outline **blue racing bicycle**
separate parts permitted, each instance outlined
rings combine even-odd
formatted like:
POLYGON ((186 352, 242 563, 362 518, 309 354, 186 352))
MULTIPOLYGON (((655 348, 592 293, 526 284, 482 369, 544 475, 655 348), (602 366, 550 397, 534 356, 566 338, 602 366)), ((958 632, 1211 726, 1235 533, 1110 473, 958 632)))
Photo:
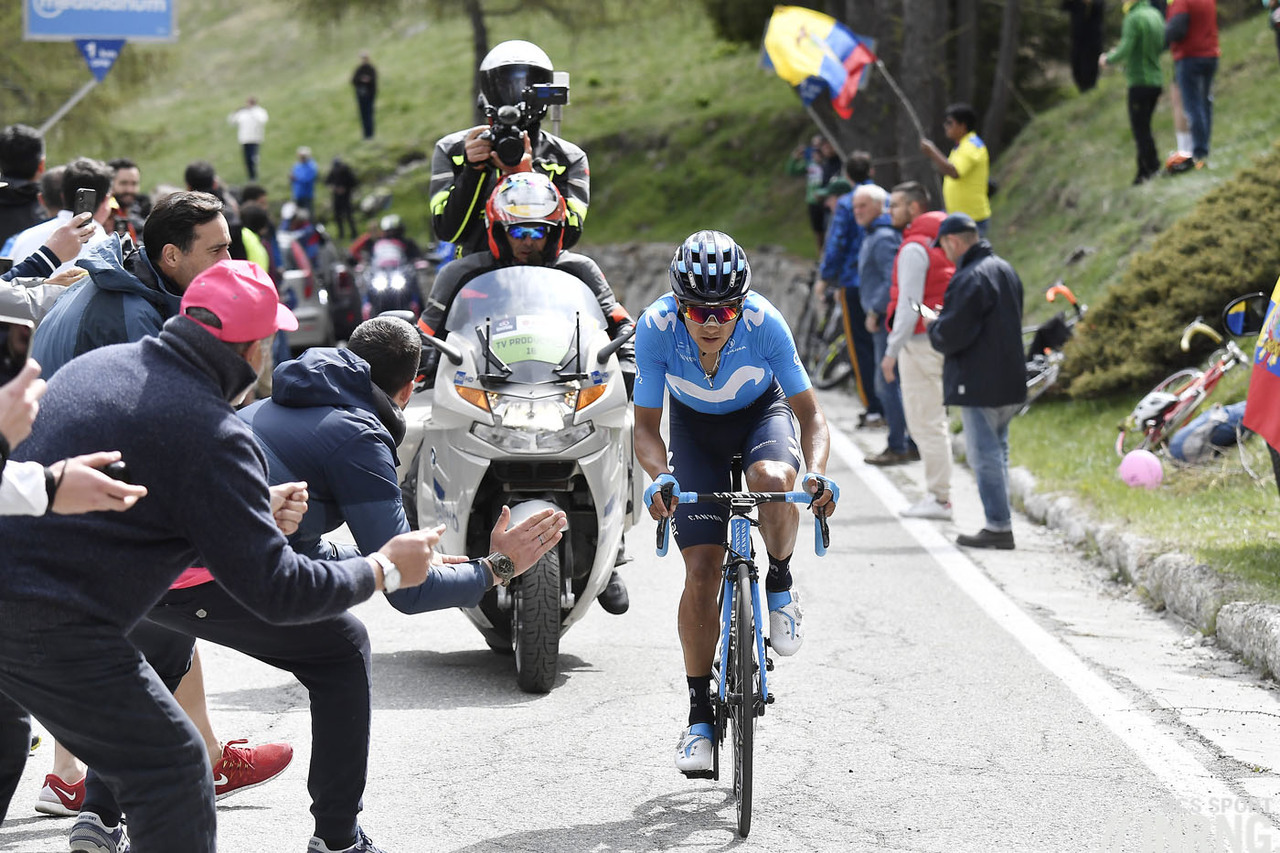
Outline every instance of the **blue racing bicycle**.
MULTIPOLYGON (((760 524, 751 514, 759 504, 777 502, 809 505, 814 497, 805 491, 760 493, 742 492, 740 459, 733 460, 732 492, 718 493, 675 492, 669 483, 660 490, 664 504, 677 495, 681 504, 705 502, 728 505, 730 516, 720 597, 721 627, 717 658, 718 673, 713 671, 716 711, 713 744, 713 767, 708 778, 719 781, 721 745, 729 734, 733 751, 733 788, 739 836, 746 838, 750 829, 752 809, 753 746, 755 721, 775 699, 769 688, 767 674, 774 667, 767 655, 762 626, 763 615, 751 528, 760 524)), ((822 557, 826 552, 830 537, 826 517, 815 515, 815 552, 822 557)), ((660 557, 668 553, 670 518, 658 521, 657 552, 660 557)))

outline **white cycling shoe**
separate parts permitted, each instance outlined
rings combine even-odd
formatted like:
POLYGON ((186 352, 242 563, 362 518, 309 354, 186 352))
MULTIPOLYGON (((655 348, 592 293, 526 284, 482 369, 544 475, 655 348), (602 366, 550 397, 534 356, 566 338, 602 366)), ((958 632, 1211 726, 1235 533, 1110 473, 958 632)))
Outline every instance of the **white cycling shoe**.
POLYGON ((678 770, 690 778, 705 778, 711 775, 713 764, 713 744, 714 730, 712 724, 701 723, 691 725, 684 731, 678 744, 675 763, 678 770))
POLYGON ((803 616, 799 603, 799 596, 792 589, 780 592, 768 592, 766 597, 769 611, 769 642, 774 651, 781 656, 792 656, 799 650, 803 642, 802 623, 803 616))

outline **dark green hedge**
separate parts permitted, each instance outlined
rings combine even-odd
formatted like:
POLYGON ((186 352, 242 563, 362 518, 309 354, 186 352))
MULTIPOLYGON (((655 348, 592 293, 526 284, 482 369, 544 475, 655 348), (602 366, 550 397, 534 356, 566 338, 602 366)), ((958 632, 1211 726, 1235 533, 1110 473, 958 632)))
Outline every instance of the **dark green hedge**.
POLYGON ((1254 290, 1270 293, 1280 271, 1280 145, 1275 146, 1250 166, 1202 198, 1191 212, 1158 237, 1150 249, 1134 257, 1123 277, 1091 309, 1066 351, 1064 366, 1072 396, 1085 397, 1140 390, 1178 368, 1202 362, 1213 346, 1202 336, 1190 354, 1183 354, 1178 346, 1183 328, 1199 315, 1220 331, 1220 310, 1231 298, 1254 290))

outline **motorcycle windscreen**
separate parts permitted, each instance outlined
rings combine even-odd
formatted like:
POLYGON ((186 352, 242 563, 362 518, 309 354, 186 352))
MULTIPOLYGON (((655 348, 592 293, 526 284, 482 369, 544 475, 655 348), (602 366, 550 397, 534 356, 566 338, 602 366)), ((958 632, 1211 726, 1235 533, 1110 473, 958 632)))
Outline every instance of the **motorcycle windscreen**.
POLYGON ((478 335, 488 327, 493 353, 512 369, 510 381, 524 383, 560 381, 552 369, 570 358, 580 340, 584 348, 591 338, 607 328, 603 313, 592 291, 578 277, 553 269, 529 266, 513 266, 486 273, 468 282, 453 301, 444 325, 452 341, 454 335, 464 336, 483 352, 478 335))

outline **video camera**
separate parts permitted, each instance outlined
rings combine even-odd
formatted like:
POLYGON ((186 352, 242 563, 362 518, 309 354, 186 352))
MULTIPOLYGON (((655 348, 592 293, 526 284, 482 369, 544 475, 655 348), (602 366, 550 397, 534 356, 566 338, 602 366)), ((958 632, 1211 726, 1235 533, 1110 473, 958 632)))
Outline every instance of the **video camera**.
POLYGON ((516 167, 524 156, 524 137, 529 128, 541 121, 550 108, 569 104, 569 87, 566 79, 565 83, 535 84, 523 89, 521 101, 515 105, 485 106, 485 112, 491 127, 480 136, 491 141, 500 161, 508 167, 516 167))

